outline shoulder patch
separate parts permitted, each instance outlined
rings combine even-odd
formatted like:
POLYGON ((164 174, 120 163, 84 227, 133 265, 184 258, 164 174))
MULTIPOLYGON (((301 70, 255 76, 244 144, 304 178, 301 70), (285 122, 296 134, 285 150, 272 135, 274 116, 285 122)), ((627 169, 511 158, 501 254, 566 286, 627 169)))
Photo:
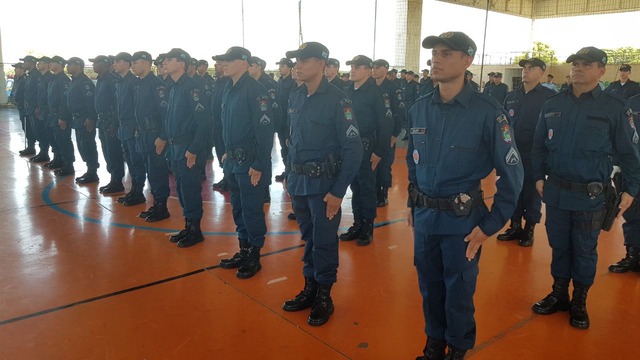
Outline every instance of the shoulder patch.
POLYGON ((512 166, 517 165, 520 161, 519 155, 518 153, 513 146, 511 146, 505 157, 505 163, 508 165, 512 166))
POLYGON ((195 88, 190 91, 191 98, 192 97, 193 102, 199 102, 200 98, 200 90, 196 88, 195 88))
POLYGON ((163 86, 157 86, 156 88, 156 92, 158 96, 158 97, 163 98, 166 96, 166 88, 163 86))
POLYGON ((344 98, 339 101, 339 105, 343 106, 347 104, 351 104, 352 103, 350 99, 348 98, 344 98))
POLYGON ((359 132, 358 130, 354 125, 350 125, 347 129, 345 134, 347 138, 355 138, 359 136, 359 132))
POLYGON ((352 121, 353 119, 353 111, 351 107, 344 107, 343 111, 345 119, 349 121, 352 121))
POLYGON ((265 114, 263 114, 259 121, 260 125, 265 126, 270 124, 271 122, 270 118, 265 114))
POLYGON ((502 123, 508 124, 508 120, 505 114, 500 114, 497 118, 496 120, 499 124, 502 123))
POLYGON ((501 126, 501 130, 502 138, 504 142, 510 144, 512 141, 511 137, 510 128, 508 124, 506 123, 501 126))

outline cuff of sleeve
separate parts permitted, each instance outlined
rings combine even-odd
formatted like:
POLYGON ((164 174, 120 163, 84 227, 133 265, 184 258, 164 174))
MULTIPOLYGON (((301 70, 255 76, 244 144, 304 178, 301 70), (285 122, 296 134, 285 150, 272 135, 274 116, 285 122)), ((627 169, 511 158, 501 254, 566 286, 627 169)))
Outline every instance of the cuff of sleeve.
POLYGON ((192 154, 198 154, 201 149, 201 147, 200 146, 193 143, 187 147, 187 151, 191 153, 192 154))
POLYGON ((338 179, 332 188, 331 187, 330 193, 335 196, 342 199, 345 196, 348 185, 349 184, 345 184, 342 180, 338 179))
POLYGON ((498 224, 490 217, 489 217, 484 220, 478 225, 481 230, 482 230, 484 234, 490 237, 497 233, 497 232, 503 227, 498 224))

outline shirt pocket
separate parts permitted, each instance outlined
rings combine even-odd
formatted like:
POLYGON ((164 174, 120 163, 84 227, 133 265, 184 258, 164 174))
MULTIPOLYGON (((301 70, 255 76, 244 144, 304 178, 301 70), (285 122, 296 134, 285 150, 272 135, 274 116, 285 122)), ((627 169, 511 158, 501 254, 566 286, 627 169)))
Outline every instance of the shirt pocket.
POLYGON ((476 167, 480 165, 479 158, 479 146, 471 146, 471 144, 466 144, 462 145, 451 145, 449 148, 450 160, 445 162, 447 166, 452 173, 458 175, 468 175, 475 171, 476 167))
POLYGON ((589 116, 583 130, 583 134, 581 138, 585 140, 582 147, 585 155, 590 156, 598 154, 600 156, 608 154, 611 146, 609 123, 607 119, 603 117, 589 116))
POLYGON ((412 139, 414 150, 412 155, 414 163, 416 164, 416 167, 421 168, 425 167, 427 162, 426 149, 427 143, 426 145, 427 140, 426 129, 422 128, 411 128, 410 131, 412 139))

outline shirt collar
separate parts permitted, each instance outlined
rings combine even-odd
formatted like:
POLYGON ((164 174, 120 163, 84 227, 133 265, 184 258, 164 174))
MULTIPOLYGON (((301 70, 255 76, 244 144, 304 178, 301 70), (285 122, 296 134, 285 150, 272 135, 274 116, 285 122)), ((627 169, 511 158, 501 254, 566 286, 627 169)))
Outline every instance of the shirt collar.
MULTIPOLYGON (((465 83, 461 90, 449 103, 457 102, 465 107, 469 107, 472 97, 476 91, 465 83)), ((440 98, 439 84, 433 93, 432 103, 443 103, 440 98)))

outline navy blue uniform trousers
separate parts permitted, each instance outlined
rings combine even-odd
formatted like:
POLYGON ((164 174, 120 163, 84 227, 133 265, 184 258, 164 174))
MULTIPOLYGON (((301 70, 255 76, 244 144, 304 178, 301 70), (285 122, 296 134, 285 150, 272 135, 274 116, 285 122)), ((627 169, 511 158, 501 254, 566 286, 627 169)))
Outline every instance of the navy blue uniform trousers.
POLYGON ((371 164, 370 159, 372 154, 372 150, 365 150, 363 156, 358 173, 353 180, 351 184, 351 189, 353 194, 352 199, 352 207, 355 220, 356 219, 375 219, 377 214, 376 179, 376 170, 371 170, 371 164))
POLYGON ((101 144, 102 152, 107 165, 107 170, 111 175, 110 183, 121 183, 124 176, 124 158, 122 144, 115 134, 112 136, 109 134, 107 129, 99 128, 99 137, 101 144))
POLYGON ((203 214, 202 201, 202 189, 200 177, 200 173, 205 166, 208 155, 204 151, 197 154, 196 161, 193 167, 187 168, 186 158, 177 161, 171 160, 171 169, 175 177, 176 185, 179 201, 182 207, 184 219, 193 220, 200 220, 203 214))
POLYGON ((624 246, 632 246, 640 249, 640 201, 636 198, 632 204, 623 214, 623 216, 626 222, 622 226, 624 237, 624 246))
POLYGON ((511 219, 517 221, 523 218, 529 223, 539 223, 541 219, 541 211, 542 201, 540 196, 535 187, 535 180, 533 177, 532 171, 531 154, 521 153, 521 157, 524 173, 523 187, 518 200, 517 206, 511 219))
POLYGON ((251 246, 260 247, 264 246, 266 230, 266 225, 264 211, 264 204, 265 194, 268 184, 270 172, 263 172, 257 186, 252 186, 249 173, 225 173, 229 187, 234 221, 236 225, 236 230, 241 241, 247 241, 251 246))

